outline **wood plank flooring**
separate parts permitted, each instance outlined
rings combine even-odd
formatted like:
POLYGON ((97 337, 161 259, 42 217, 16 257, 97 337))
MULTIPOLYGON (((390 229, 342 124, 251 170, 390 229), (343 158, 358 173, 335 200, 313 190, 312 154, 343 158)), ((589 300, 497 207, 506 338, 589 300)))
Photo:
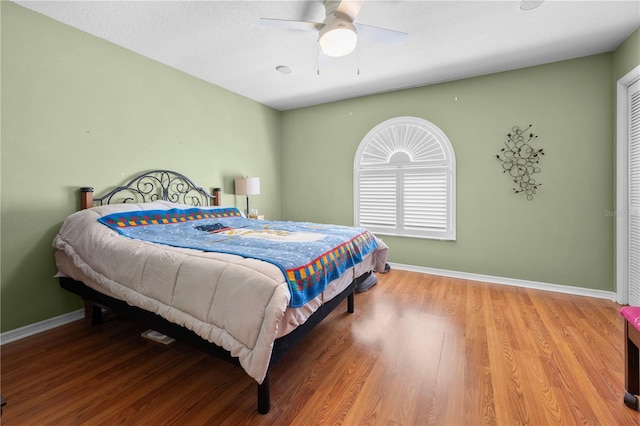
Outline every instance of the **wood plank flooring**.
POLYGON ((272 369, 271 377, 272 409, 266 416, 256 413, 256 383, 238 367, 218 360, 178 342, 166 346, 140 338, 142 328, 125 320, 114 319, 94 327, 81 320, 1 347, 1 392, 7 401, 1 420, 3 425, 106 425, 119 424, 238 425, 242 424, 297 425, 482 425, 572 425, 576 424, 623 425, 640 424, 640 415, 623 405, 624 381, 623 321, 617 304, 609 301, 393 270, 368 292, 356 295, 356 313, 346 314, 346 301, 272 369))

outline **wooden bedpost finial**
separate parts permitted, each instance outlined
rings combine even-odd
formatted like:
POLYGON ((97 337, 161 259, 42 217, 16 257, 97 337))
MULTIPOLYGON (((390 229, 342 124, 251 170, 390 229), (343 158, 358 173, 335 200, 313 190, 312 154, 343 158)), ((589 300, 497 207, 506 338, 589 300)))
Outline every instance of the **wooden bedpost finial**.
POLYGON ((81 187, 80 190, 80 197, 81 209, 85 209, 93 207, 93 187, 81 187))
POLYGON ((221 206, 221 188, 213 188, 213 196, 215 197, 212 201, 212 205, 215 206, 221 206))

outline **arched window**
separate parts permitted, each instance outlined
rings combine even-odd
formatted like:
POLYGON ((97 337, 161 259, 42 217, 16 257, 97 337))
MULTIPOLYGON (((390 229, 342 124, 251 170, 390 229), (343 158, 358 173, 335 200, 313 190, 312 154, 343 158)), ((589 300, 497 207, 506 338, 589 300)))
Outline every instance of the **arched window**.
POLYGON ((428 121, 414 117, 399 117, 385 121, 371 130, 360 143, 354 161, 355 224, 380 234, 449 240, 455 240, 455 155, 449 139, 438 127, 428 121))

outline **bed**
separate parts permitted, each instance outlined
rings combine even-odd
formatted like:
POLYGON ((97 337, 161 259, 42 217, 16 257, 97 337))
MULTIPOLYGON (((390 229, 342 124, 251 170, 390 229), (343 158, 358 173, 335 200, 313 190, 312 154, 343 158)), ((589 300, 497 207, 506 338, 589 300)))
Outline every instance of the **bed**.
POLYGON ((153 170, 139 175, 99 197, 94 198, 92 187, 80 188, 80 209, 65 220, 53 243, 60 286, 80 296, 85 304, 85 316, 95 324, 101 322, 104 308, 144 323, 156 331, 191 344, 203 350, 240 366, 257 382, 257 409, 262 415, 270 411, 269 368, 343 301, 347 298, 347 312, 354 313, 354 289, 375 271, 384 272, 388 248, 366 229, 297 222, 260 221, 248 218, 236 207, 222 207, 220 188, 207 191, 182 174, 167 170, 153 170), (312 261, 295 260, 299 253, 312 261))

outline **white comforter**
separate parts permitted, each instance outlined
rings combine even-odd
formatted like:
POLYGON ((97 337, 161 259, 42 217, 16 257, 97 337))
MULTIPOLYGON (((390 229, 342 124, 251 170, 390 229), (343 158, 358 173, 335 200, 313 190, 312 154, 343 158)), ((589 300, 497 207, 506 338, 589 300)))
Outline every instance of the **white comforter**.
MULTIPOLYGON (((191 207, 165 202, 137 204, 121 204, 102 206, 76 212, 67 218, 53 242, 59 274, 81 281, 99 291, 157 314, 170 321, 188 328, 203 338, 224 348, 237 357, 245 371, 259 383, 263 381, 267 371, 274 341, 278 335, 278 326, 284 315, 290 300, 288 285, 280 269, 271 263, 239 256, 166 246, 124 237, 97 221, 98 217, 121 211, 156 210, 191 207)), ((379 249, 366 259, 372 265, 362 265, 347 272, 353 274, 372 269, 383 271, 388 248, 379 240, 379 249)))

